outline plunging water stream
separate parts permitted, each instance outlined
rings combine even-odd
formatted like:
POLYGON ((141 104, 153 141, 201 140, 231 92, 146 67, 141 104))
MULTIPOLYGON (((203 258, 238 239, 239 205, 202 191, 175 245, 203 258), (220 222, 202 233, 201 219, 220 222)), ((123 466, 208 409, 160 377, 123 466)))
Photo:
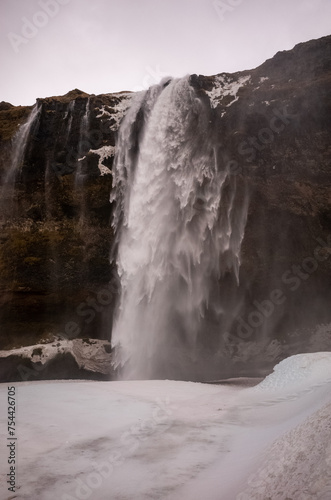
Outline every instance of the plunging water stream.
POLYGON ((40 116, 41 106, 36 104, 32 109, 26 121, 20 126, 13 139, 12 156, 10 165, 2 181, 0 192, 0 200, 2 211, 2 216, 9 218, 14 217, 13 201, 16 181, 20 173, 25 157, 30 135, 31 135, 33 128, 38 126, 38 121, 40 116))
POLYGON ((231 178, 227 170, 219 167, 210 121, 210 108, 197 96, 188 77, 163 83, 139 94, 134 100, 120 128, 114 172, 115 188, 113 198, 116 202, 114 227, 118 237, 117 264, 122 288, 120 302, 112 334, 112 342, 115 349, 114 364, 125 378, 187 377, 199 362, 199 345, 203 340, 211 312, 219 318, 225 329, 231 320, 231 313, 215 291, 222 276, 230 272, 235 280, 239 280, 240 248, 244 233, 247 211, 246 199, 238 197, 235 178, 231 178))

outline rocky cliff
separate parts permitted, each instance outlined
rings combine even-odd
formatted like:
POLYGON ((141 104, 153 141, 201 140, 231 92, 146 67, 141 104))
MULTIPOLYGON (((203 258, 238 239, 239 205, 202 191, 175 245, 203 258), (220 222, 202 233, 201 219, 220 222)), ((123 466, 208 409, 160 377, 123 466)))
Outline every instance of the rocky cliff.
MULTIPOLYGON (((331 130, 331 36, 297 45, 293 50, 281 52, 254 70, 211 76, 192 75, 190 81, 203 105, 210 110, 210 130, 219 145, 215 155, 219 169, 228 169, 240 192, 249 196, 248 218, 242 248, 239 286, 226 276, 222 277, 218 293, 226 297, 229 290, 235 289, 234 299, 244 305, 230 332, 226 332, 228 356, 237 362, 237 368, 244 371, 248 361, 264 366, 289 352, 301 350, 331 350, 330 333, 316 334, 316 325, 331 322, 330 298, 331 264, 331 148, 329 139, 331 130)), ((0 105, 0 134, 1 214, 0 257, 1 325, 0 349, 8 349, 36 343, 56 335, 72 339, 78 337, 110 339, 112 315, 118 288, 115 269, 109 258, 113 237, 110 223, 112 208, 109 198, 112 187, 112 168, 118 128, 133 95, 128 92, 95 96, 86 94, 76 89, 63 96, 37 100, 35 107, 14 107, 3 101, 0 105), (22 126, 32 114, 33 118, 22 134, 22 126)), ((210 349, 218 334, 216 321, 210 320, 210 349)))
POLYGON ((81 335, 86 337, 107 336, 102 327, 102 320, 112 303, 116 283, 109 287, 111 276, 109 254, 112 237, 110 222, 111 207, 109 200, 112 180, 110 175, 114 154, 115 136, 119 123, 130 100, 130 93, 98 96, 90 96, 76 89, 63 96, 37 100, 34 110, 35 116, 30 125, 26 145, 19 135, 19 125, 31 112, 31 108, 23 107, 14 108, 3 103, 0 111, 1 133, 1 157, 2 193, 0 278, 1 296, 1 322, 2 326, 1 347, 5 348, 33 343, 57 332, 71 338, 81 335), (16 169, 8 179, 8 173, 15 160, 15 152, 19 149, 24 150, 16 169))

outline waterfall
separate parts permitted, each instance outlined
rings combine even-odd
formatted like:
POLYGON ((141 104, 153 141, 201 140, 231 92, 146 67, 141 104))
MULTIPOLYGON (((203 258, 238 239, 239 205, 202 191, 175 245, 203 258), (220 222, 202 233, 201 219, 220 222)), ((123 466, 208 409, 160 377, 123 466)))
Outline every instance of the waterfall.
POLYGON ((0 194, 1 205, 2 211, 8 213, 10 218, 13 216, 13 202, 15 191, 15 185, 25 159, 30 136, 34 127, 38 124, 40 115, 41 107, 40 105, 36 104, 32 109, 26 121, 19 128, 14 137, 12 147, 12 156, 9 168, 3 179, 0 194))
POLYGON ((230 273, 237 284, 239 279, 240 251, 247 215, 247 198, 238 192, 236 179, 221 165, 211 123, 211 110, 208 102, 202 100, 190 84, 190 77, 165 81, 136 96, 120 127, 114 170, 114 190, 111 200, 116 202, 113 224, 117 238, 116 259, 121 285, 121 294, 113 329, 114 365, 124 378, 194 378, 199 370, 201 349, 208 331, 210 318, 217 318, 218 337, 231 320, 231 313, 218 290, 220 279, 230 273))
POLYGON ((66 143, 68 144, 72 127, 73 118, 75 109, 75 100, 71 100, 68 106, 68 110, 67 115, 68 119, 66 131, 66 143))
POLYGON ((87 152, 91 149, 91 145, 89 139, 90 117, 90 98, 87 98, 85 106, 85 110, 80 122, 79 137, 77 148, 78 159, 75 174, 75 194, 79 202, 79 227, 83 230, 86 220, 86 173, 82 167, 83 162, 86 157, 87 152))
POLYGON ((80 129, 78 148, 78 164, 75 177, 75 182, 76 186, 83 183, 83 175, 81 165, 81 161, 85 158, 85 154, 91 149, 89 138, 89 132, 90 110, 90 97, 86 101, 85 111, 83 116, 81 120, 80 129))

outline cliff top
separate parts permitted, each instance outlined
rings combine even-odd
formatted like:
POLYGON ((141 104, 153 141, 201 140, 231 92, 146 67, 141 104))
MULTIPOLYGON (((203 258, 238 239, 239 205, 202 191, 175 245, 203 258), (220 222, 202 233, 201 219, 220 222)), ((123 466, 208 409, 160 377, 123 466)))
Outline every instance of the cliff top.
POLYGON ((0 104, 0 111, 7 110, 8 110, 14 107, 12 104, 4 101, 1 101, 0 104))
MULTIPOLYGON (((273 83, 278 83, 286 79, 289 83, 291 78, 301 81, 308 78, 315 79, 331 70, 331 35, 319 39, 315 39, 295 45, 293 49, 284 51, 277 52, 274 56, 266 61, 255 69, 238 72, 232 74, 226 73, 222 73, 212 76, 198 76, 204 80, 204 83, 210 91, 215 84, 215 77, 230 77, 232 82, 239 78, 254 73, 257 78, 262 76, 261 83, 268 78, 263 77, 266 74, 273 79, 273 83)), ((0 141, 6 141, 10 140, 16 131, 21 121, 25 119, 33 106, 15 106, 3 100, 0 104, 0 141)), ((102 94, 95 96, 76 88, 61 96, 52 96, 36 100, 38 101, 49 102, 54 101, 65 103, 78 99, 85 99, 92 96, 100 98, 108 99, 112 96, 121 96, 130 93, 130 91, 125 91, 102 94)))
POLYGON ((17 130, 20 124, 26 119, 30 112, 33 106, 14 106, 9 103, 2 101, 0 104, 0 141, 6 141, 11 139, 17 130))
MULTIPOLYGON (((40 99, 38 99, 38 101, 40 100, 46 102, 53 101, 53 100, 64 103, 68 103, 74 100, 79 99, 85 99, 96 95, 94 94, 89 94, 76 88, 70 91, 66 94, 61 96, 52 96, 40 99)), ((130 91, 121 91, 119 92, 114 92, 105 94, 101 94, 96 97, 111 96, 120 96, 124 94, 131 93, 130 91)))
POLYGON ((69 102, 78 98, 87 98, 91 95, 89 94, 76 88, 70 91, 66 94, 62 96, 52 96, 41 99, 39 100, 45 101, 56 100, 65 103, 69 103, 69 102))

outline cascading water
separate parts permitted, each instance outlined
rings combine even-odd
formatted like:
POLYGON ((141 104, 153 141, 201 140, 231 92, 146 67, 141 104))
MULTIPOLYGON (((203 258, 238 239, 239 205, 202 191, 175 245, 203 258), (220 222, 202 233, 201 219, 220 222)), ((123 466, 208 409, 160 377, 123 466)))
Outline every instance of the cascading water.
POLYGON ((72 100, 69 104, 68 106, 68 110, 67 115, 68 119, 66 135, 66 138, 67 144, 69 140, 72 127, 73 118, 75 109, 75 100, 72 100))
POLYGON ((85 187, 86 173, 85 176, 82 167, 82 163, 85 158, 86 153, 91 149, 89 138, 90 107, 90 97, 86 101, 85 110, 84 114, 81 119, 80 126, 79 137, 79 141, 77 147, 78 158, 77 165, 75 173, 75 193, 79 201, 80 227, 83 229, 85 223, 86 211, 86 189, 85 187))
POLYGON ((15 190, 15 185, 24 161, 29 140, 33 128, 37 128, 40 115, 41 107, 40 105, 36 104, 33 108, 26 121, 19 128, 13 140, 12 153, 12 158, 10 166, 2 181, 2 184, 0 192, 0 197, 3 215, 6 211, 6 218, 11 218, 13 215, 13 201, 15 190))
POLYGON ((121 297, 113 329, 114 364, 120 371, 122 378, 201 378, 200 365, 201 350, 211 317, 219 330, 228 328, 235 314, 218 291, 220 277, 230 273, 237 282, 239 278, 240 252, 247 215, 247 199, 236 188, 236 179, 219 165, 216 145, 212 130, 210 105, 198 97, 188 78, 164 82, 141 93, 135 98, 121 125, 114 168, 114 193, 111 200, 116 201, 113 226, 118 237, 117 248, 117 264, 121 285, 121 297))
POLYGON ((81 162, 85 156, 86 152, 90 149, 90 142, 88 139, 89 128, 90 106, 90 98, 88 98, 86 102, 85 112, 82 118, 80 128, 80 133, 78 147, 78 164, 75 177, 75 184, 76 186, 83 183, 83 176, 81 166, 81 162))

